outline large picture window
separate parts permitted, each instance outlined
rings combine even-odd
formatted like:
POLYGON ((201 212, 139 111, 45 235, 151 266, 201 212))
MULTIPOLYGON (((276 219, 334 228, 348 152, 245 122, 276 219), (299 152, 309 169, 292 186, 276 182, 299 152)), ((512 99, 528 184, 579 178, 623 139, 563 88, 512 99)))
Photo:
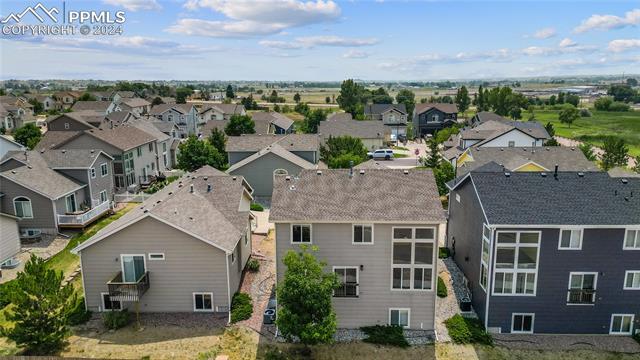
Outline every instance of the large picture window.
POLYGON ((15 214, 17 218, 33 218, 32 205, 30 199, 23 197, 18 197, 14 199, 15 214))
POLYGON ((535 296, 536 290, 536 279, 537 275, 540 232, 531 232, 525 231, 521 232, 497 231, 494 266, 495 268, 493 292, 494 295, 522 295, 535 296))
POLYGON ((433 286, 433 274, 435 234, 435 229, 431 228, 393 228, 392 255, 392 282, 391 287, 395 290, 432 290, 433 286))
POLYGON ((485 224, 483 227, 483 235, 481 261, 481 266, 479 283, 482 289, 486 291, 488 283, 488 265, 490 261, 490 243, 491 231, 485 224))

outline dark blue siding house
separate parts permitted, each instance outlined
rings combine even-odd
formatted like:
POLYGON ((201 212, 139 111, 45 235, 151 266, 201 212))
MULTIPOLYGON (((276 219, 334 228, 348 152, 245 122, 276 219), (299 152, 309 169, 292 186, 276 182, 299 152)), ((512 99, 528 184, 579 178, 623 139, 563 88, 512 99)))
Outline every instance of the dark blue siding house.
POLYGON ((456 262, 467 278, 473 307, 489 331, 509 333, 593 334, 631 335, 640 331, 640 179, 613 178, 603 172, 552 172, 548 173, 502 172, 498 166, 483 166, 449 183, 449 216, 447 243, 456 262))
POLYGON ((419 103, 421 104, 416 104, 413 116, 414 136, 421 137, 429 134, 433 134, 437 131, 451 126, 457 122, 457 114, 458 110, 456 104, 442 103, 419 103))

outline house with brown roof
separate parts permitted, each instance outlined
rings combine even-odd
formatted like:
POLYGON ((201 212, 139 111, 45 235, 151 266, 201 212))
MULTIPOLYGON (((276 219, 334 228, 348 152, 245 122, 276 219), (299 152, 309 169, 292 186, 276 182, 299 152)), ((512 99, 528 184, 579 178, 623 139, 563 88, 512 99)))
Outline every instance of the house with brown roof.
POLYGON ((294 132, 294 121, 281 113, 275 112, 258 111, 251 114, 252 119, 255 124, 255 132, 258 134, 288 134, 294 132))
POLYGON ((135 98, 125 98, 121 100, 118 104, 119 108, 123 111, 130 112, 138 116, 148 113, 151 107, 151 103, 145 99, 139 98, 133 97, 135 98))
POLYGON ((160 104, 152 107, 149 112, 149 116, 161 121, 175 124, 178 129, 177 137, 181 138, 185 138, 191 135, 197 135, 201 132, 200 130, 203 125, 203 121, 200 119, 198 111, 192 104, 160 104))
POLYGON ((210 167, 206 166, 180 178, 153 195, 140 205, 104 228, 91 238, 71 251, 80 256, 84 294, 87 309, 93 311, 108 311, 126 309, 144 312, 180 313, 206 312, 217 318, 230 319, 231 299, 240 286, 241 275, 252 249, 250 204, 252 200, 251 189, 241 176, 230 176, 210 167))
POLYGON ((316 257, 327 264, 326 269, 336 273, 340 286, 334 290, 332 302, 337 318, 338 328, 355 329, 371 325, 395 325, 433 335, 435 330, 435 292, 438 273, 437 260, 439 230, 446 222, 444 210, 440 202, 434 176, 430 170, 358 169, 328 169, 324 170, 304 170, 296 176, 280 176, 275 178, 269 221, 275 223, 277 282, 283 283, 286 269, 282 262, 288 251, 298 251, 301 245, 317 247, 316 257))
POLYGON ((0 160, 0 198, 1 212, 9 214, 18 218, 20 230, 23 237, 33 237, 43 233, 55 234, 59 228, 83 228, 110 210, 114 190, 112 157, 105 152, 98 149, 93 150, 83 149, 58 149, 60 150, 22 151, 11 151, 0 160))
POLYGON ((4 96, 0 96, 0 128, 4 128, 8 132, 13 132, 17 128, 22 127, 25 123, 33 120, 33 106, 21 98, 9 95, 4 96))
POLYGON ((199 111, 199 115, 203 122, 213 121, 218 120, 228 120, 234 115, 246 115, 246 111, 243 105, 239 104, 226 104, 222 103, 220 104, 208 104, 202 107, 199 111))
POLYGON ((415 105, 413 119, 414 135, 420 137, 433 133, 441 129, 451 126, 457 122, 457 114, 458 112, 457 105, 445 103, 421 103, 415 105))
POLYGON ((53 97, 62 104, 63 109, 68 109, 72 107, 72 106, 81 95, 81 93, 73 91, 60 91, 62 92, 57 92, 53 94, 53 97))

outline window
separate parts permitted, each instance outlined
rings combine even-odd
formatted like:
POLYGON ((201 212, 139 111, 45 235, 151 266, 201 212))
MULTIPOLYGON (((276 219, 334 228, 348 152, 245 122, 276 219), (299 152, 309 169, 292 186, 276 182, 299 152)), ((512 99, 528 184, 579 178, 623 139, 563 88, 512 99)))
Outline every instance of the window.
POLYGON ((101 172, 101 176, 103 177, 108 175, 108 167, 107 163, 102 163, 100 166, 101 172))
POLYGON ((479 283, 482 289, 486 291, 488 284, 488 267, 490 255, 490 244, 491 230, 485 224, 483 227, 483 233, 481 264, 480 276, 479 283))
POLYGON ((373 225, 353 225, 353 233, 352 244, 373 244, 373 225))
POLYGON ((582 230, 578 229, 560 229, 560 235, 558 249, 561 250, 580 250, 582 246, 582 230))
POLYGON ((213 298, 212 293, 193 293, 194 309, 195 312, 213 312, 213 298))
POLYGON ((508 141, 508 147, 515 147, 515 141, 508 141))
POLYGON ((632 335, 634 316, 633 314, 612 314, 611 321, 610 330, 609 334, 620 335, 632 335))
POLYGON ((435 228, 393 228, 392 255, 392 274, 391 288, 397 290, 432 290, 433 286, 433 273, 435 234, 435 228))
POLYGON ((68 129, 70 128, 70 124, 67 122, 65 122, 64 125, 64 129, 68 129))
POLYGON ((293 224, 291 231, 292 235, 291 240, 292 243, 312 243, 311 230, 311 224, 293 224))
POLYGON ((640 229, 635 229, 637 230, 627 230, 626 232, 624 244, 623 250, 640 250, 640 229))
POLYGON ((94 168, 90 168, 90 175, 92 179, 96 178, 96 169, 94 168))
POLYGON ((167 143, 165 142, 162 143, 162 148, 163 152, 166 152, 167 148, 167 143))
POLYGON ((142 149, 143 148, 140 147, 136 148, 137 156, 137 157, 141 157, 142 155, 142 149))
POLYGON ((524 295, 535 296, 540 234, 540 232, 516 232, 498 231, 496 248, 494 256, 494 269, 495 267, 493 295, 524 295))
POLYGON ((104 202, 108 201, 108 197, 107 192, 108 191, 104 190, 100 192, 100 203, 104 203, 104 202))
POLYGON ((249 236, 245 235, 244 238, 244 242, 245 246, 248 244, 249 236))
POLYGON ((512 316, 512 326, 511 333, 533 333, 534 318, 535 314, 515 313, 512 316))
POLYGON ((122 309, 121 302, 119 301, 111 300, 109 293, 101 293, 102 303, 102 311, 107 311, 120 310, 122 309))
POLYGON ((389 311, 389 324, 392 325, 400 326, 407 329, 410 325, 410 309, 398 309, 390 308, 389 311))
POLYGON ((128 283, 136 283, 145 275, 146 271, 146 266, 145 257, 143 254, 137 255, 121 255, 121 262, 123 282, 128 283))
POLYGON ((149 143, 149 151, 152 152, 153 152, 154 148, 153 147, 153 143, 149 143))
POLYGON ((456 192, 455 198, 458 203, 462 202, 461 201, 461 198, 459 194, 457 193, 456 192))
POLYGON ((28 219, 33 218, 32 205, 30 199, 23 197, 18 197, 14 199, 15 216, 19 218, 28 219))
POLYGON ((597 272, 570 272, 569 287, 567 298, 567 304, 580 304, 585 305, 594 304, 595 300, 595 294, 597 282, 597 272))
POLYGON ((626 271, 625 274, 625 281, 623 289, 626 290, 640 290, 640 270, 637 270, 633 271, 626 271))
POLYGON ((231 254, 231 262, 232 264, 235 263, 236 257, 235 250, 235 248, 231 254))
POLYGON ((67 196, 66 195, 65 200, 66 212, 68 213, 72 213, 77 211, 75 194, 71 194, 67 196))
POLYGON ((334 290, 334 297, 356 297, 359 295, 358 282, 359 278, 358 267, 339 267, 335 266, 333 270, 337 277, 339 282, 341 285, 334 290))
POLYGON ((148 256, 149 260, 156 261, 160 261, 165 260, 165 254, 163 253, 149 253, 148 256))
POLYGON ((436 114, 432 116, 432 121, 437 122, 439 121, 439 116, 440 115, 436 114))

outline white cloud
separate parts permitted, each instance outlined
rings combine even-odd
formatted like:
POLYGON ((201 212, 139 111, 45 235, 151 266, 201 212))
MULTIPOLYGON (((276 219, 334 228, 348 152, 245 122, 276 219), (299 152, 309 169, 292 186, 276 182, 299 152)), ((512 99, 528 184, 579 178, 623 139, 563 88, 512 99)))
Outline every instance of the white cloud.
POLYGON ((374 45, 379 43, 379 40, 375 38, 348 38, 330 35, 325 36, 317 36, 299 37, 292 41, 276 41, 266 40, 260 41, 260 45, 267 47, 281 49, 292 49, 311 48, 320 46, 341 47, 358 47, 374 45))
POLYGON ((264 40, 259 42, 260 45, 271 48, 282 49, 289 49, 287 50, 295 49, 299 49, 303 47, 303 45, 298 43, 285 41, 276 41, 264 40))
POLYGON ((572 39, 568 38, 563 38, 565 39, 561 40, 559 44, 557 45, 561 48, 572 47, 577 45, 572 39))
POLYGON ((555 28, 549 27, 548 28, 544 28, 537 31, 533 34, 533 37, 540 39, 546 39, 552 37, 556 35, 556 31, 555 28))
POLYGON ((614 52, 620 52, 637 49, 640 49, 640 39, 616 39, 618 40, 613 40, 609 42, 608 46, 608 50, 614 52))
POLYGON ((593 45, 580 45, 574 42, 570 39, 566 38, 561 41, 557 47, 544 47, 532 46, 522 49, 521 52, 523 55, 530 56, 541 56, 560 55, 574 53, 587 53, 596 51, 597 47, 593 45))
POLYGON ((348 51, 342 55, 343 58, 358 59, 366 58, 370 56, 370 53, 368 52, 353 49, 348 51))
POLYGON ((149 10, 158 10, 162 9, 161 5, 155 0, 103 0, 104 3, 109 5, 118 6, 130 11, 149 10))
POLYGON ((640 9, 635 9, 625 13, 624 17, 613 15, 601 15, 595 14, 585 20, 578 26, 574 30, 575 33, 581 33, 596 29, 603 30, 607 30, 626 27, 629 26, 636 26, 640 24, 640 9))
POLYGON ((182 19, 167 29, 168 32, 215 37, 241 37, 274 34, 288 28, 333 21, 337 20, 341 13, 340 7, 334 2, 330 0, 305 1, 285 0, 251 1, 243 0, 234 1, 219 0, 188 0, 183 7, 193 11, 204 8, 220 13, 226 16, 230 20, 213 21, 191 18, 182 19))

